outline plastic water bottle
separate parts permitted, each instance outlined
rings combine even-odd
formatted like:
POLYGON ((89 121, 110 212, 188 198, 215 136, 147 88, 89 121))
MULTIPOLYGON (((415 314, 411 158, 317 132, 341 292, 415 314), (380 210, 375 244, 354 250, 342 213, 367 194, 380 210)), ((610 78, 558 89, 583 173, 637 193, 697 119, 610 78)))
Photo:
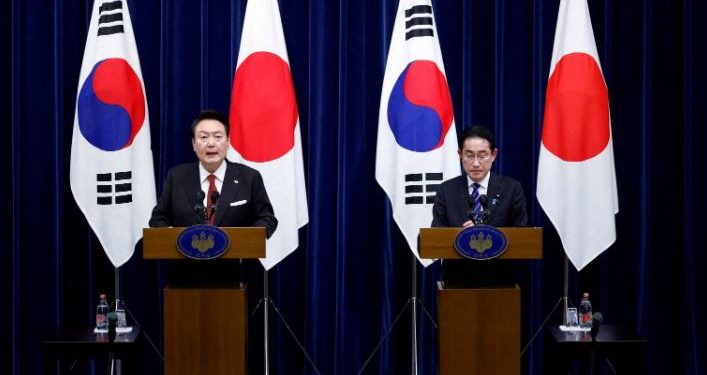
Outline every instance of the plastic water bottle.
POLYGON ((108 326, 107 317, 108 312, 109 314, 109 306, 106 298, 106 294, 100 294, 99 304, 97 305, 96 312, 96 328, 100 330, 107 330, 108 326))
POLYGON ((579 323, 580 327, 585 328, 592 328, 592 307, 591 303, 589 299, 589 293, 585 292, 581 300, 578 311, 579 313, 579 318, 580 322, 579 323))

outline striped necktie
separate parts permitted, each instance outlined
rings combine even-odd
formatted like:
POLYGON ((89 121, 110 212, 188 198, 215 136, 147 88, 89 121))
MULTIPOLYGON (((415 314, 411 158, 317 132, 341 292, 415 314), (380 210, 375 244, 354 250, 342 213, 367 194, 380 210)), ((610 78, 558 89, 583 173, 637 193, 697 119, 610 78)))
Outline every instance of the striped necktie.
POLYGON ((472 206, 472 214, 473 220, 475 224, 479 223, 481 218, 482 210, 479 191, 480 184, 476 183, 471 184, 472 190, 471 194, 472 206))

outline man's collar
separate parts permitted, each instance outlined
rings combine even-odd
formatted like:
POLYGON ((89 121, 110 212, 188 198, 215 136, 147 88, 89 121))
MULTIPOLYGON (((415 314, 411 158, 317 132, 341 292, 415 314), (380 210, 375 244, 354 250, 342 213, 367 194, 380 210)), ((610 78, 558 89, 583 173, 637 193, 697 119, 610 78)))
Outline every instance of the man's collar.
MULTIPOLYGON (((490 170, 482 180, 477 183, 486 190, 488 190, 488 186, 490 178, 491 173, 490 170)), ((467 182, 467 186, 470 187, 474 182, 467 174, 466 176, 467 182)))
MULTIPOLYGON (((215 177, 221 181, 224 181, 226 172, 227 162, 224 160, 218 168, 214 172, 215 177)), ((210 173, 204 167, 200 161, 198 164, 199 165, 199 169, 200 181, 202 182, 207 178, 210 173)))

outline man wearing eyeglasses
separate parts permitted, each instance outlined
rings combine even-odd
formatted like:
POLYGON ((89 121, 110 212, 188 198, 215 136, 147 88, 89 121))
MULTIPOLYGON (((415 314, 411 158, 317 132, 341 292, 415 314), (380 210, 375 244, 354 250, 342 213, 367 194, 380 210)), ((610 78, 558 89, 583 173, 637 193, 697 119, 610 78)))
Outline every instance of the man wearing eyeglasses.
MULTIPOLYGON (((490 172, 498 153, 493 134, 484 126, 472 126, 463 131, 460 138, 458 152, 465 174, 446 181, 439 186, 433 208, 433 227, 464 227, 482 224, 498 227, 527 226, 526 203, 522 187, 517 180, 490 172)), ((491 285, 502 279, 514 279, 506 275, 514 270, 508 264, 502 265, 485 264, 482 268, 477 263, 463 260, 444 260, 442 264, 442 280, 445 284, 468 285, 491 285)))
POLYGON ((266 228, 266 236, 270 237, 278 225, 260 173, 254 169, 244 165, 225 160, 229 142, 229 131, 228 120, 219 112, 211 110, 203 110, 191 125, 193 150, 200 161, 176 166, 168 172, 162 191, 149 223, 151 227, 181 226, 189 226, 206 222, 217 226, 240 227, 249 226, 266 228))
POLYGON ((466 174, 444 182, 439 187, 433 208, 433 227, 466 227, 481 223, 497 227, 516 226, 527 226, 526 203, 522 187, 519 182, 513 179, 490 172, 498 153, 493 135, 486 127, 476 125, 465 129, 460 137, 458 153, 464 170, 466 174))

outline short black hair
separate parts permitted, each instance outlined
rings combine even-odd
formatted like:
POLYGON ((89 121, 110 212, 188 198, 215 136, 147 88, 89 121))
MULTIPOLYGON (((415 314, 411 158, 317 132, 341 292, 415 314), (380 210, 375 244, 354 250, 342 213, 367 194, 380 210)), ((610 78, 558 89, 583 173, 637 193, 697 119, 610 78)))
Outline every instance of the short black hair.
POLYGON ((195 138, 195 130, 199 122, 206 120, 215 120, 223 124, 225 128, 226 135, 228 136, 230 128, 228 120, 224 115, 217 111, 212 109, 206 109, 201 111, 191 124, 191 128, 192 138, 195 138))
POLYGON ((463 149, 464 142, 468 139, 473 138, 480 138, 485 140, 489 142, 489 147, 492 152, 496 149, 495 142, 495 138, 493 133, 489 129, 484 126, 480 125, 474 125, 463 130, 461 135, 459 139, 459 150, 463 149))

